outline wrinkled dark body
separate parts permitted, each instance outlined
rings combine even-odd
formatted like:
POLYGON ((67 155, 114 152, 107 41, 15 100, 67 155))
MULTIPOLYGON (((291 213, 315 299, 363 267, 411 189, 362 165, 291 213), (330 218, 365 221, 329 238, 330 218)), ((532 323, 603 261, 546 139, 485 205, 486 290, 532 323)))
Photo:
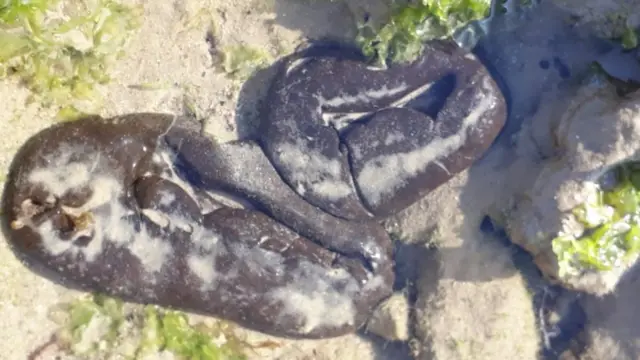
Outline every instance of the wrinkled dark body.
POLYGON ((419 62, 382 71, 367 68, 363 63, 331 58, 308 58, 295 67, 286 64, 271 90, 260 138, 218 145, 201 135, 189 120, 160 114, 133 114, 112 119, 90 118, 51 127, 34 136, 21 148, 12 165, 2 204, 8 237, 16 250, 83 288, 139 302, 171 306, 232 320, 246 327, 281 336, 313 338, 337 336, 358 329, 380 302, 392 293, 393 276, 392 242, 377 220, 400 211, 471 164, 488 148, 505 122, 505 103, 499 90, 481 63, 452 44, 431 44, 419 62), (435 119, 398 100, 452 73, 457 78, 451 94, 435 119), (376 186, 367 188, 366 169, 384 172, 385 179, 376 186), (358 113, 343 127, 324 121, 358 113), (375 142, 390 133, 390 141, 375 142), (394 168, 403 181, 395 182, 394 168))

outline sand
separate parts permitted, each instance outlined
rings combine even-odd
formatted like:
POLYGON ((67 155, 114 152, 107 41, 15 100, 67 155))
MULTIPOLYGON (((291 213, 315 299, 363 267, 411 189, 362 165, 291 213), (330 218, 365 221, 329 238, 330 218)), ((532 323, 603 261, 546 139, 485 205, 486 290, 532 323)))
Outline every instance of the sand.
MULTIPOLYGON (((408 331, 409 344, 400 344, 354 334, 334 339, 314 341, 289 341, 247 331, 242 334, 252 343, 268 340, 280 345, 249 354, 252 359, 279 360, 317 359, 400 360, 408 358, 409 347, 418 359, 536 359, 543 340, 537 329, 537 311, 532 296, 542 285, 524 277, 514 264, 511 250, 492 236, 478 231, 483 216, 496 208, 508 206, 510 196, 528 185, 537 170, 538 145, 533 139, 540 130, 525 128, 518 136, 522 141, 517 150, 518 159, 499 171, 495 171, 505 160, 505 150, 496 150, 471 169, 462 173, 387 223, 407 249, 398 259, 409 286, 402 290, 416 299, 411 308, 412 325, 408 331)), ((195 109, 206 133, 221 141, 244 137, 256 129, 256 106, 272 74, 267 70, 246 84, 227 78, 214 68, 205 36, 209 21, 194 21, 202 8, 210 10, 216 28, 217 46, 242 42, 259 47, 276 57, 292 50, 305 39, 331 35, 350 39, 355 31, 352 14, 364 15, 365 8, 375 16, 386 8, 383 1, 350 1, 348 5, 318 0, 238 0, 202 1, 194 0, 166 2, 141 0, 127 2, 144 5, 144 22, 127 50, 126 57, 116 64, 112 72, 115 81, 101 89, 106 98, 102 116, 144 111, 180 113, 195 109), (158 90, 135 90, 131 86, 147 83, 170 84, 158 90)), ((0 238, 0 359, 21 360, 50 337, 56 326, 47 315, 51 306, 81 295, 34 274, 16 259, 4 240, 0 238)), ((4 175, 19 146, 34 133, 52 123, 55 111, 22 104, 28 93, 15 82, 1 82, 0 95, 4 105, 0 115, 0 167, 4 175)), ((54 359, 51 354, 39 359, 54 359)))

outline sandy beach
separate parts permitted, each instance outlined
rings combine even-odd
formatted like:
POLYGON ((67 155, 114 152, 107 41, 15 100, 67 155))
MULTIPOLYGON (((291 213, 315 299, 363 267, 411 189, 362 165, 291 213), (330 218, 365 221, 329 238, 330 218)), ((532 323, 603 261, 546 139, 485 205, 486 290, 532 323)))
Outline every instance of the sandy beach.
MULTIPOLYGON (((486 215, 510 206, 513 195, 530 187, 540 167, 540 153, 546 151, 545 126, 563 110, 548 106, 535 115, 539 121, 525 120, 522 130, 512 135, 518 147, 494 149, 476 165, 455 177, 384 224, 400 243, 398 250, 399 268, 406 285, 397 292, 414 299, 407 315, 411 319, 407 341, 391 341, 372 335, 355 334, 327 340, 285 340, 237 328, 237 336, 248 343, 268 345, 246 352, 249 359, 280 360, 332 360, 336 359, 387 360, 421 359, 453 360, 538 359, 546 340, 540 329, 539 295, 547 284, 532 270, 514 260, 514 249, 481 228, 486 215)), ((190 0, 169 2, 138 0, 122 3, 143 6, 142 24, 126 49, 125 57, 114 64, 111 74, 114 80, 99 89, 105 99, 100 115, 105 117, 136 112, 157 112, 195 115, 208 135, 221 142, 249 136, 258 122, 257 108, 273 75, 269 69, 261 71, 247 82, 224 73, 211 57, 214 49, 243 43, 262 50, 271 61, 291 52, 306 40, 328 36, 351 40, 355 36, 354 15, 384 13, 386 6, 383 1, 357 1, 343 2, 288 0, 190 0)), ((23 360, 76 359, 51 348, 34 357, 29 356, 48 341, 59 326, 50 317, 51 308, 82 295, 34 273, 18 260, 3 237, 0 246, 0 360, 23 360)), ((18 148, 32 135, 55 122, 56 109, 45 109, 36 104, 24 105, 29 92, 14 80, 0 81, 0 97, 4 106, 0 113, 0 181, 5 182, 5 175, 18 148)), ((540 102, 557 100, 563 89, 550 89, 540 102)), ((589 298, 587 307, 598 313, 601 301, 589 298)), ((596 12, 592 6, 585 14, 594 18, 596 12)), ((617 342, 604 334, 605 342, 617 342)), ((608 317, 601 322, 619 321, 608 317)), ((591 353, 603 354, 599 347, 591 353)), ((532 93, 537 84, 531 79, 532 93)))

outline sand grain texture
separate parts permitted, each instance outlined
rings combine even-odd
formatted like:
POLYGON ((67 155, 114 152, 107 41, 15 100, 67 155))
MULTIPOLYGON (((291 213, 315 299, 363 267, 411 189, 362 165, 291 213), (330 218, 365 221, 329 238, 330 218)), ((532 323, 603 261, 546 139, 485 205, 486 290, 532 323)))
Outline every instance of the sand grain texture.
MULTIPOLYGON (((388 222, 388 227, 406 243, 420 250, 415 254, 419 267, 412 268, 418 298, 412 309, 417 323, 408 335, 416 337, 421 359, 452 360, 537 359, 540 342, 530 290, 511 259, 510 249, 478 230, 483 216, 496 209, 508 208, 512 195, 531 185, 541 165, 536 160, 548 141, 548 122, 539 121, 527 123, 516 137, 520 142, 514 153, 517 159, 501 170, 495 171, 507 156, 504 149, 494 151, 478 165, 460 174, 388 222)), ((354 35, 352 12, 360 16, 369 11, 374 18, 385 12, 386 1, 350 0, 348 5, 326 1, 270 0, 170 1, 135 0, 128 3, 143 4, 145 9, 143 25, 127 50, 127 56, 113 68, 114 82, 102 89, 106 97, 103 116, 144 111, 182 113, 189 107, 195 108, 206 132, 222 142, 252 133, 257 122, 256 106, 264 93, 271 74, 267 72, 244 84, 226 78, 214 68, 206 35, 208 19, 203 13, 212 15, 218 47, 241 42, 259 47, 276 57, 292 50, 306 37, 316 38, 328 35, 349 38, 354 35), (130 87, 147 83, 164 85, 154 90, 137 90, 130 87)), ((55 327, 46 315, 50 307, 78 294, 31 272, 17 260, 4 239, 0 239, 0 315, 1 322, 0 359, 24 360, 29 352, 47 341, 55 327)), ((592 359, 632 359, 640 348, 637 340, 635 308, 636 280, 630 280, 619 296, 585 302, 586 309, 595 315, 591 329, 594 344, 588 353, 592 359)), ((247 340, 253 343, 270 340, 283 346, 250 353, 250 359, 279 360, 323 360, 346 359, 371 360, 404 360, 403 350, 391 344, 385 347, 356 335, 317 341, 288 341, 246 331, 247 340)), ((39 130, 51 124, 56 111, 22 106, 27 93, 14 82, 2 82, 0 86, 3 109, 0 114, 0 166, 4 175, 18 147, 39 130)), ((583 8, 580 1, 554 0, 559 4, 591 17, 596 22, 602 20, 599 10, 602 6, 619 10, 622 3, 639 6, 636 0, 623 1, 589 0, 583 8)), ((555 110, 545 106, 538 117, 548 120, 555 110)), ((522 81, 533 84, 540 74, 532 71, 522 81)), ((531 85, 531 92, 548 92, 549 99, 554 97, 553 91, 531 85)), ((534 54, 543 51, 530 46, 519 51, 534 54)), ((603 27, 602 32, 612 32, 610 24, 603 27)))
POLYGON ((496 176, 489 171, 491 163, 474 171, 487 173, 484 179, 473 176, 474 183, 470 184, 470 172, 464 172, 430 194, 399 217, 403 235, 408 241, 416 243, 428 241, 428 247, 416 282, 418 297, 415 307, 416 317, 415 332, 422 345, 421 359, 490 359, 503 358, 536 359, 539 348, 539 338, 531 295, 522 276, 514 266, 508 249, 491 237, 480 232, 479 227, 483 215, 500 197, 504 188, 500 181, 506 181, 507 176, 496 176))

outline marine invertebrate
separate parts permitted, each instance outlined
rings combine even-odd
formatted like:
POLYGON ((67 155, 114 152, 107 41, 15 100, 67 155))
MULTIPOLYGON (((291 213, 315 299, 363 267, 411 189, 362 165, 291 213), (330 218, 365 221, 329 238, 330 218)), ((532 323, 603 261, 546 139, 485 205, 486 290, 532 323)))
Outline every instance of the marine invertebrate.
POLYGON ((257 142, 249 139, 222 144, 213 143, 188 119, 164 114, 130 114, 108 119, 93 117, 70 123, 58 124, 33 136, 19 151, 12 164, 2 204, 9 238, 18 252, 61 275, 81 287, 136 302, 157 304, 217 316, 256 330, 283 336, 311 338, 336 336, 359 329, 376 305, 390 295, 394 276, 391 240, 376 220, 400 210, 469 165, 489 146, 506 120, 504 100, 498 88, 480 62, 451 43, 431 43, 422 60, 381 71, 354 59, 303 55, 286 60, 272 88, 262 137, 257 142), (435 81, 444 77, 455 80, 451 95, 437 115, 427 115, 414 100, 426 92, 435 81), (366 172, 385 173, 379 180, 366 172))
POLYGON ((287 63, 284 74, 274 82, 268 98, 269 108, 260 132, 263 149, 285 180, 301 196, 311 203, 336 216, 352 220, 388 216, 404 208, 466 168, 486 150, 502 127, 506 116, 506 106, 496 84, 482 64, 473 56, 449 41, 427 43, 420 59, 408 64, 391 66, 384 71, 367 67, 356 61, 334 61, 326 58, 296 59, 287 63), (444 84, 449 96, 443 104, 435 104, 437 83, 444 84), (318 81, 326 76, 332 81, 318 81))

